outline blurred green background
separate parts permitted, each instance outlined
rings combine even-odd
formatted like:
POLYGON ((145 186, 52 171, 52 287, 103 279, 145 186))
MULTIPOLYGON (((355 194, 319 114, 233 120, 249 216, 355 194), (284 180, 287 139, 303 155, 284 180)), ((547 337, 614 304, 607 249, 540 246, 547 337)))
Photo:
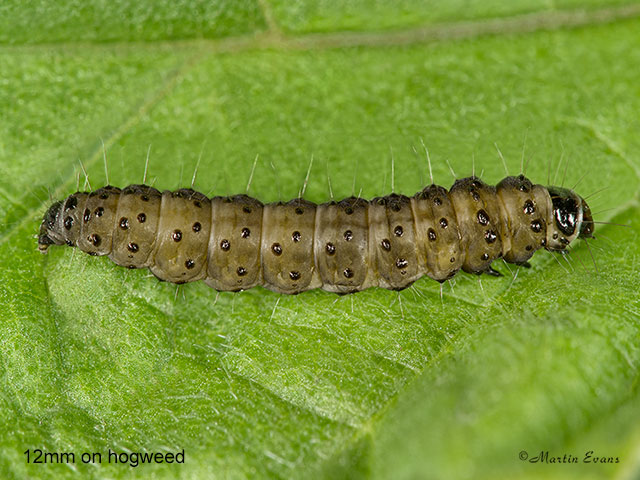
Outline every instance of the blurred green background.
POLYGON ((8 1, 0 3, 0 334, 0 477, 5 478, 559 478, 637 478, 640 474, 638 366, 640 359, 639 243, 640 129, 640 5, 621 1, 436 1, 328 0, 156 1, 8 1), (240 293, 217 293, 201 283, 181 286, 160 283, 146 271, 130 271, 62 246, 40 256, 34 236, 48 204, 83 187, 82 161, 94 189, 105 183, 102 142, 108 159, 110 183, 120 187, 141 181, 149 148, 149 180, 160 190, 188 186, 200 157, 195 187, 208 195, 242 193, 258 154, 251 193, 265 202, 298 196, 312 155, 315 159, 305 197, 318 203, 329 199, 329 177, 335 197, 359 194, 370 197, 391 191, 391 155, 395 161, 395 191, 411 195, 430 180, 420 140, 429 147, 436 182, 448 187, 453 180, 447 161, 458 177, 480 172, 486 182, 496 183, 506 174, 493 143, 503 152, 510 173, 518 173, 523 157, 532 181, 564 183, 588 198, 597 219, 630 226, 598 225, 592 247, 597 273, 586 245, 579 242, 567 260, 537 252, 532 269, 519 271, 497 263, 504 278, 480 278, 461 274, 443 287, 426 278, 400 293, 375 289, 342 298, 319 290, 288 298, 260 288, 240 293), (107 452, 186 451, 185 464, 127 466, 106 461, 107 452), (26 462, 25 449, 76 453, 76 464, 35 464, 26 462), (578 464, 541 464, 519 459, 541 454, 576 456, 578 464), (81 452, 102 452, 102 464, 82 464, 81 452), (581 461, 588 451, 619 462, 596 464, 581 461))

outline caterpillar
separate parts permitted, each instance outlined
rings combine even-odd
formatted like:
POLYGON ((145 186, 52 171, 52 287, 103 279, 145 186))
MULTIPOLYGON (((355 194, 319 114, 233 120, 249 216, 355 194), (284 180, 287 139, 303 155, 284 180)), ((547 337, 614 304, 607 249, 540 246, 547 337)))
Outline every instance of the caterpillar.
POLYGON ((425 275, 442 283, 461 271, 477 274, 502 275, 490 266, 496 258, 525 267, 537 249, 564 252, 575 239, 592 237, 594 229, 592 214, 585 200, 570 189, 534 184, 523 175, 506 177, 494 187, 474 176, 457 180, 449 190, 433 183, 411 197, 395 193, 370 200, 352 197, 317 205, 302 198, 266 204, 246 195, 208 197, 190 188, 161 192, 148 185, 131 185, 121 189, 110 185, 91 192, 77 192, 53 204, 44 215, 38 238, 38 249, 45 254, 50 244, 74 246, 91 255, 106 255, 117 264, 133 269, 147 267, 158 279, 179 284, 201 280, 218 291, 240 291, 259 285, 280 293, 295 294, 317 288, 340 294, 353 293, 373 286, 400 291, 425 275))

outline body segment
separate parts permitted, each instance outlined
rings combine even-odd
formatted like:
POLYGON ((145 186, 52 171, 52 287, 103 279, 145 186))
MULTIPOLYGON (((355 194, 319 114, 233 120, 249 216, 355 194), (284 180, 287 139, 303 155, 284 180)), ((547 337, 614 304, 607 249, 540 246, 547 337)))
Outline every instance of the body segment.
POLYGON ((208 262, 206 282, 209 286, 218 290, 239 290, 251 288, 262 283, 261 248, 261 237, 263 213, 263 207, 262 203, 245 195, 239 195, 234 197, 214 197, 211 201, 211 218, 216 221, 209 221, 211 228, 208 246, 208 262))
MULTIPOLYGON (((156 241, 156 233, 158 228, 161 210, 161 194, 154 188, 138 185, 131 185, 123 190, 119 198, 115 217, 117 222, 113 239, 113 248, 108 257, 117 264, 130 268, 138 268, 151 266, 153 258, 151 254, 155 251, 156 241)), ((86 207, 83 224, 90 222, 92 217, 96 213, 86 207)), ((86 231, 84 236, 89 235, 86 231)))
POLYGON ((370 245, 369 201, 351 197, 338 202, 332 202, 318 205, 316 213, 314 251, 315 263, 324 289, 337 293, 347 293, 374 285, 374 280, 377 276, 377 267, 371 262, 370 245))

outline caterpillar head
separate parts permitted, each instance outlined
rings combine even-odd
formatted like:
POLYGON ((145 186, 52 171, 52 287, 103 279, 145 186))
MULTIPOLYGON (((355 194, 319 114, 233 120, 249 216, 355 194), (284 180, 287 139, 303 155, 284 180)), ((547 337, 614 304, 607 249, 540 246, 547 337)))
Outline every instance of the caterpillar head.
POLYGON ((53 244, 60 245, 65 243, 65 239, 64 234, 61 229, 62 225, 60 224, 59 220, 63 207, 63 201, 58 201, 50 207, 44 216, 40 229, 38 240, 38 249, 45 254, 49 246, 53 244))
POLYGON ((566 250, 566 246, 578 238, 591 238, 593 235, 594 227, 593 218, 589 207, 584 199, 571 190, 565 188, 553 186, 549 186, 548 190, 552 203, 552 213, 553 223, 548 225, 547 230, 547 250, 558 251, 566 250))

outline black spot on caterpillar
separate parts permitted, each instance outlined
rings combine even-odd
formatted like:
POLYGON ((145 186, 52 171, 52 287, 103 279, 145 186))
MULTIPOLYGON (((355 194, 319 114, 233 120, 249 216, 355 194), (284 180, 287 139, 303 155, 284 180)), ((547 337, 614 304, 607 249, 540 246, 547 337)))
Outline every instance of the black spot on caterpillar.
POLYGON ((373 286, 400 291, 425 275, 440 282, 451 278, 461 269, 467 273, 499 275, 490 264, 500 258, 524 266, 538 248, 563 252, 575 239, 592 237, 594 222, 586 201, 570 189, 533 184, 523 175, 506 177, 494 188, 474 176, 457 180, 449 191, 432 183, 412 197, 393 194, 371 200, 351 197, 318 205, 302 199, 266 204, 246 195, 209 198, 191 189, 161 192, 147 185, 131 185, 123 189, 107 186, 91 192, 77 192, 51 206, 44 216, 39 235, 39 248, 44 254, 52 244, 75 246, 92 255, 108 255, 116 264, 130 268, 149 268, 158 279, 180 284, 200 280, 220 291, 239 291, 259 285, 280 293, 293 294, 316 288, 338 293, 353 293, 373 286))

